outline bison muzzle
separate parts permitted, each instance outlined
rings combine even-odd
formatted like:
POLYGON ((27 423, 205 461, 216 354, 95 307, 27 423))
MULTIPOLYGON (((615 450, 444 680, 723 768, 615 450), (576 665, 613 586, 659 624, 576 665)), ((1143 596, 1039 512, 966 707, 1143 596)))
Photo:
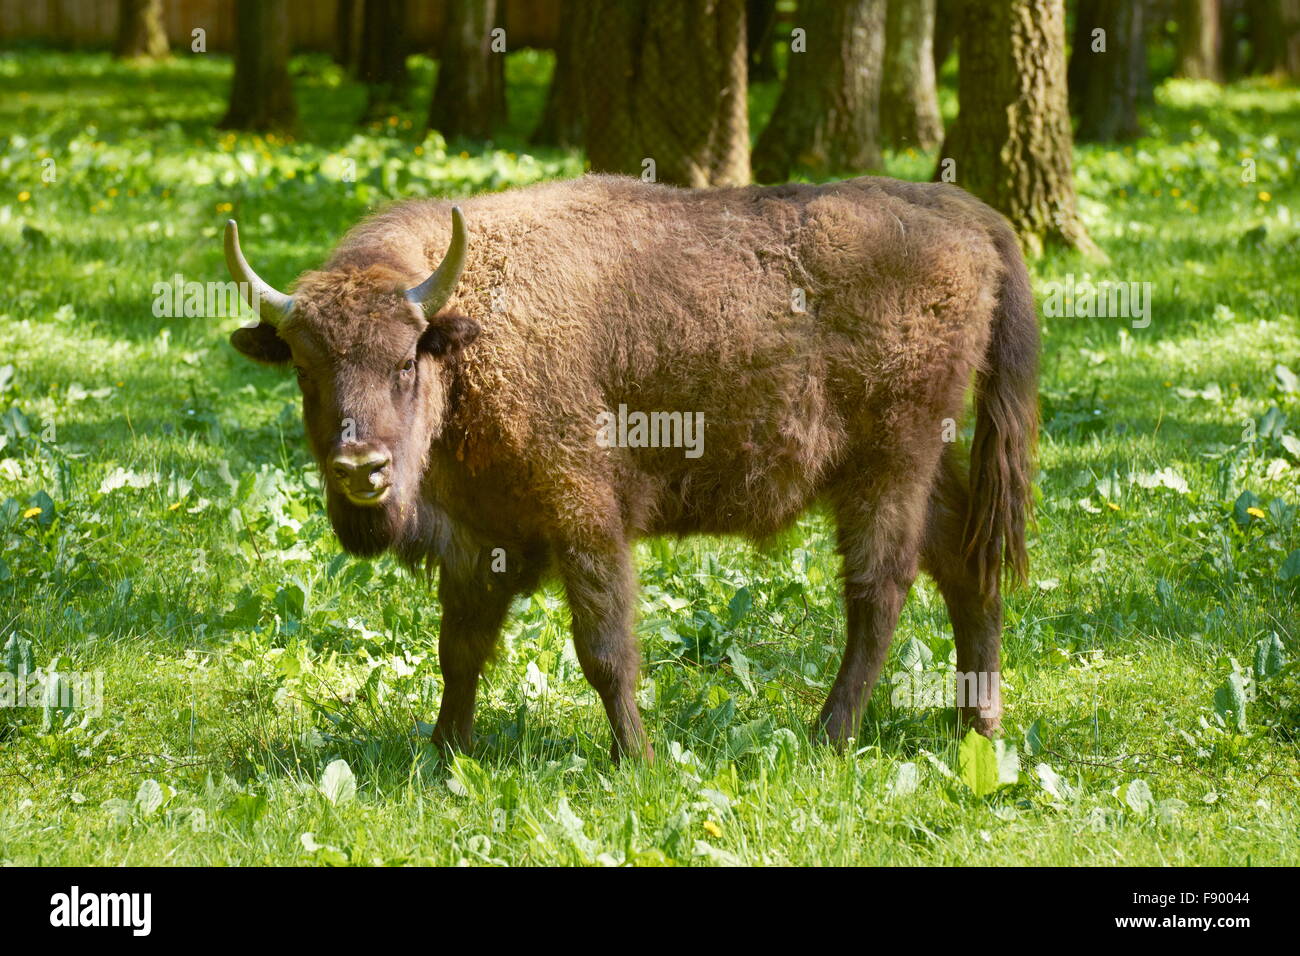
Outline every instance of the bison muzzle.
POLYGON ((226 257, 232 275, 248 289, 261 321, 232 334, 232 344, 251 360, 296 368, 310 448, 322 471, 330 520, 344 549, 366 557, 390 550, 410 568, 438 569, 440 662, 445 684, 434 740, 464 747, 472 740, 476 688, 512 600, 557 573, 566 591, 577 655, 613 726, 614 754, 652 757, 634 695, 641 660, 633 630, 635 589, 630 543, 642 535, 706 533, 768 538, 820 500, 835 520, 847 618, 847 649, 818 724, 837 743, 854 736, 890 645, 903 601, 919 568, 937 581, 954 628, 959 686, 980 688, 957 701, 963 718, 986 735, 998 729, 1002 581, 1024 578, 1036 407, 1038 331, 1027 271, 1010 227, 998 214, 955 187, 869 178, 826 184, 686 191, 617 177, 591 176, 465 200, 463 208, 437 201, 403 201, 352 229, 322 269, 302 274, 290 296, 263 282, 243 259, 234 222, 227 224, 226 257), (657 424, 700 423, 697 454, 687 455, 670 439, 610 440, 616 409, 623 433, 636 412, 657 424), (976 416, 967 464, 951 439, 973 385, 976 416))

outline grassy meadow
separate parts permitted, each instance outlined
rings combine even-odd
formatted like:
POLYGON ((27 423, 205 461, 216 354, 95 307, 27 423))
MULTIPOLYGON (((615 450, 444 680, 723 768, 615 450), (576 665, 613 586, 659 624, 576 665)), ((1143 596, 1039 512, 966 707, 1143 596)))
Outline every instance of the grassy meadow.
MULTIPOLYGON (((574 657, 557 586, 519 603, 482 691, 475 751, 449 760, 424 742, 440 693, 433 589, 386 560, 347 558, 333 539, 303 436, 294 380, 243 361, 225 341, 239 319, 154 317, 155 282, 225 280, 219 227, 233 215, 259 272, 282 288, 368 210, 399 196, 463 196, 582 172, 582 156, 527 146, 546 88, 548 60, 528 51, 510 56, 511 126, 492 147, 421 134, 433 66, 418 58, 408 109, 370 128, 355 127, 364 92, 319 56, 293 61, 303 129, 291 139, 216 132, 229 84, 229 60, 212 55, 135 68, 96 53, 0 53, 0 249, 8 273, 0 315, 0 673, 99 674, 103 706, 0 708, 0 863, 35 864, 1295 864, 1300 862, 1300 522, 1300 313, 1296 264, 1300 256, 1300 91, 1259 81, 1221 87, 1174 80, 1159 85, 1143 139, 1122 147, 1079 147, 1076 175, 1084 220, 1109 263, 1054 252, 1030 265, 1042 298, 1066 281, 1150 282, 1150 320, 1044 315, 1043 427, 1031 584, 1009 596, 1004 651, 1005 740, 963 739, 947 704, 916 706, 901 690, 940 682, 955 653, 941 599, 919 579, 856 746, 841 754, 809 743, 808 731, 838 665, 844 630, 830 523, 816 512, 763 552, 729 539, 640 544, 643 711, 660 759, 651 767, 612 767, 605 718, 574 657)), ((928 179, 935 155, 890 154, 889 175, 928 179)), ((774 88, 753 91, 756 116, 772 108, 774 88)))

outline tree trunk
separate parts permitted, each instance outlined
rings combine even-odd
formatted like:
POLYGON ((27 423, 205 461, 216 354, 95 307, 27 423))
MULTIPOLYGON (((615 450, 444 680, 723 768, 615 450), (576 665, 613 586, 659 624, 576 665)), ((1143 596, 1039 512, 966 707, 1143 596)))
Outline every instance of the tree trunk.
POLYGON ((940 74, 943 66, 951 55, 956 45, 960 0, 937 0, 936 5, 935 26, 933 44, 934 65, 936 76, 940 74))
POLYGON ((1081 59, 1084 65, 1079 108, 1080 120, 1076 135, 1079 141, 1107 142, 1134 139, 1141 134, 1137 111, 1146 73, 1146 50, 1144 41, 1143 4, 1137 0, 1099 0, 1095 5, 1095 20, 1086 44, 1073 52, 1072 62, 1081 59), (1094 37, 1091 32, 1097 28, 1105 32, 1094 37))
POLYGON ((365 0, 357 71, 359 79, 367 85, 367 105, 363 115, 363 122, 394 113, 399 106, 407 87, 406 48, 405 37, 407 17, 407 0, 365 0))
POLYGON ((1220 0, 1219 21, 1220 45, 1220 74, 1225 82, 1240 78, 1243 67, 1241 48, 1245 38, 1243 28, 1246 12, 1243 0, 1220 0))
POLYGON ((1072 142, 1066 83, 1064 0, 990 0, 963 4, 959 40, 959 115, 943 148, 935 179, 955 182, 1006 215, 1031 253, 1040 253, 1044 242, 1064 243, 1098 255, 1077 216, 1072 170, 1072 142))
POLYGON ((559 26, 556 41, 554 67, 542 118, 532 137, 534 143, 568 148, 581 145, 583 136, 582 89, 579 72, 584 66, 578 59, 576 31, 579 25, 576 5, 583 0, 561 0, 559 26))
POLYGON ((773 44, 777 15, 777 0, 747 0, 746 25, 748 56, 748 77, 750 83, 776 81, 779 76, 773 52, 773 44))
POLYGON ((1220 59, 1219 0, 1178 0, 1178 31, 1176 75, 1190 79, 1221 80, 1220 59))
POLYGON ((1092 31, 1100 26, 1098 12, 1099 0, 1077 0, 1074 6, 1075 16, 1069 51, 1067 74, 1068 103, 1072 115, 1077 115, 1081 108, 1088 69, 1096 62, 1089 55, 1093 39, 1092 31))
POLYGON ((580 5, 577 27, 584 103, 586 151, 593 170, 634 174, 657 181, 695 187, 744 184, 749 181, 745 11, 744 0, 588 0, 580 5))
POLYGON ((234 72, 228 111, 219 125, 223 128, 263 131, 293 128, 296 124, 297 112, 287 65, 290 58, 288 0, 238 0, 236 7, 236 38, 234 72))
POLYGON ((1300 77, 1300 0, 1257 0, 1246 6, 1251 53, 1249 68, 1251 72, 1266 74, 1278 73, 1294 79, 1300 77))
POLYGON ((837 173, 858 173, 882 168, 879 107, 884 53, 885 0, 801 0, 795 26, 805 32, 793 36, 786 81, 776 107, 754 150, 755 178, 765 182, 785 181, 795 168, 816 177, 837 173), (799 53, 797 43, 806 40, 806 49, 799 53))
POLYGON ((160 59, 168 56, 170 51, 162 17, 162 0, 119 0, 118 30, 114 50, 115 55, 120 58, 160 59))
POLYGON ((362 20, 366 3, 362 0, 337 0, 336 11, 334 60, 350 74, 355 75, 359 66, 363 27, 362 20))
POLYGON ((888 0, 886 20, 883 78, 880 103, 881 128, 884 140, 895 147, 912 147, 926 151, 938 145, 943 135, 936 90, 932 47, 936 12, 935 0, 888 0))
POLYGON ((507 115, 504 75, 505 51, 503 30, 494 37, 504 12, 504 3, 497 0, 448 0, 440 48, 437 80, 428 119, 429 127, 439 130, 447 140, 460 137, 481 140, 490 138, 505 121, 507 115))

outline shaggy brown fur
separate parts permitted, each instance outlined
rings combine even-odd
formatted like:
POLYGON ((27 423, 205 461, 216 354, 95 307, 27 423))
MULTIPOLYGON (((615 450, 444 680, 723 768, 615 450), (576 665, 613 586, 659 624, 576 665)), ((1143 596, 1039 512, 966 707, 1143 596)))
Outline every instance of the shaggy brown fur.
POLYGON ((955 187, 865 178, 827 185, 682 191, 617 177, 593 176, 469 199, 462 204, 470 235, 468 265, 455 295, 430 323, 400 295, 440 262, 450 239, 450 202, 403 202, 352 229, 323 268, 299 279, 292 314, 278 332, 266 325, 236 333, 235 345, 258 361, 292 361, 302 369, 305 419, 313 450, 324 467, 348 418, 368 446, 390 453, 393 493, 380 508, 357 508, 329 481, 329 513, 344 547, 364 555, 390 548, 409 564, 437 563, 443 614, 439 646, 446 688, 435 735, 441 743, 470 741, 476 685, 513 595, 534 588, 547 570, 557 570, 567 590, 578 658, 606 706, 618 752, 650 755, 633 694, 640 658, 633 634, 634 575, 628 546, 637 536, 719 532, 763 538, 787 526, 816 499, 827 502, 837 522, 848 623, 847 651, 819 723, 833 741, 855 735, 865 701, 883 665, 903 600, 920 566, 937 579, 954 625, 959 671, 984 673, 995 681, 991 698, 967 703, 964 714, 983 733, 995 731, 1001 710, 996 691, 1001 626, 1000 571, 1026 572, 1025 530, 1036 419, 1037 327, 1028 277, 1011 230, 999 215, 955 187), (597 415, 625 404, 629 410, 704 413, 704 454, 690 459, 678 448, 605 448, 597 443, 597 415), (969 480, 944 435, 946 419, 959 419, 974 375, 978 403, 969 480))

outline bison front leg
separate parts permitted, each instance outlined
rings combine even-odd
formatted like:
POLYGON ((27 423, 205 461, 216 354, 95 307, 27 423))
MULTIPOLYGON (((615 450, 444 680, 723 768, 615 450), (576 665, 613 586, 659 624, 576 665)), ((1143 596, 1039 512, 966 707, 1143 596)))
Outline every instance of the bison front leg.
POLYGON ((438 592, 442 610, 439 637, 439 660, 444 682, 443 696, 432 737, 434 745, 465 750, 472 745, 477 689, 482 671, 498 640, 503 622, 514 597, 535 587, 540 570, 540 562, 506 554, 507 571, 497 573, 484 567, 473 573, 455 575, 445 563, 440 567, 438 592))
POLYGON ((601 698, 613 732, 612 756, 616 763, 624 755, 653 760, 653 750, 645 734, 635 697, 635 689, 640 667, 640 654, 632 627, 635 588, 630 556, 626 545, 620 542, 600 551, 581 550, 568 552, 562 556, 560 564, 571 614, 576 653, 585 675, 601 698))

